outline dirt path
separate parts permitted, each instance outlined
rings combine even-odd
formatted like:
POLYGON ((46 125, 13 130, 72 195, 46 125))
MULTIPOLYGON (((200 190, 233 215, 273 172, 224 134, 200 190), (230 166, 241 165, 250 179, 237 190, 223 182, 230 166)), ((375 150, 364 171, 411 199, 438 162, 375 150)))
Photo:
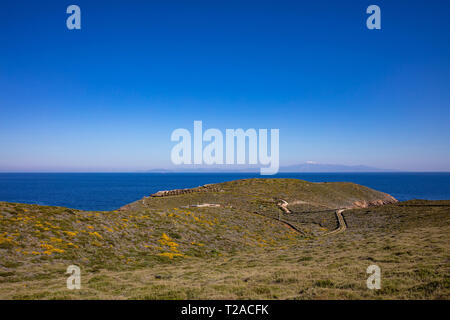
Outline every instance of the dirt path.
MULTIPOLYGON (((342 212, 346 209, 339 209, 335 211, 336 217, 338 221, 338 228, 332 231, 325 234, 324 235, 324 236, 341 233, 347 229, 347 226, 342 214, 342 212)), ((289 203, 286 201, 282 199, 279 200, 281 201, 277 204, 280 209, 284 212, 288 214, 292 213, 288 208, 289 203)), ((276 220, 283 223, 292 229, 302 234, 304 234, 303 232, 292 224, 288 222, 283 220, 282 220, 280 216, 278 219, 274 218, 272 218, 276 220)))
POLYGON ((347 226, 342 214, 342 212, 346 209, 337 209, 335 213, 339 224, 338 228, 330 232, 325 234, 325 235, 329 235, 341 233, 347 229, 347 226))
POLYGON ((284 212, 288 214, 291 214, 291 211, 287 208, 288 204, 288 202, 282 199, 281 198, 280 202, 278 202, 277 206, 284 212))

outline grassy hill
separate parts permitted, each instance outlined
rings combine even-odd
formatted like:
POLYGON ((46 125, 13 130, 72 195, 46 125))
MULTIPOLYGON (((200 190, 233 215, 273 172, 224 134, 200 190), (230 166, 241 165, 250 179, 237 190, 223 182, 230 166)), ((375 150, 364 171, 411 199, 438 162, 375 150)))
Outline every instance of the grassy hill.
POLYGON ((246 179, 200 187, 180 194, 158 197, 147 197, 112 212, 89 212, 63 208, 0 202, 0 298, 113 298, 164 299, 195 298, 199 299, 220 298, 294 299, 317 298, 449 298, 449 255, 448 241, 450 201, 436 202, 421 201, 398 203, 389 195, 351 183, 314 183, 293 179, 246 179), (368 290, 365 285, 367 265, 380 264, 383 274, 383 288, 377 291, 368 290), (82 273, 82 290, 72 291, 66 289, 66 267, 72 264, 80 266, 82 273), (337 227, 335 209, 365 207, 343 211, 348 228, 335 236, 326 234, 337 227), (280 209, 281 200, 288 202, 289 214, 280 209), (380 207, 371 207, 380 204, 388 204, 380 207))

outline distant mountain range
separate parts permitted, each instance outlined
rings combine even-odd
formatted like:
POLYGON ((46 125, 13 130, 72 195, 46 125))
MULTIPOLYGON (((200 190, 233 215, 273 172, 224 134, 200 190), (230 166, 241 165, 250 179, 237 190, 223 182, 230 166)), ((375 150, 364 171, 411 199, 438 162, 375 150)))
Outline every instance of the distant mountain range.
POLYGON ((329 164, 311 163, 307 162, 302 164, 287 166, 280 167, 279 172, 384 172, 393 171, 395 170, 390 170, 361 165, 354 165, 354 166, 335 164, 329 164))
MULTIPOLYGON (((398 170, 382 169, 368 166, 360 165, 324 164, 312 162, 306 162, 304 163, 295 165, 283 166, 279 167, 279 172, 352 172, 392 172, 398 170)), ((189 166, 184 165, 168 169, 153 169, 145 171, 147 172, 159 172, 163 173, 180 172, 259 172, 261 166, 257 165, 250 166, 248 165, 231 165, 213 166, 195 165, 189 166)))

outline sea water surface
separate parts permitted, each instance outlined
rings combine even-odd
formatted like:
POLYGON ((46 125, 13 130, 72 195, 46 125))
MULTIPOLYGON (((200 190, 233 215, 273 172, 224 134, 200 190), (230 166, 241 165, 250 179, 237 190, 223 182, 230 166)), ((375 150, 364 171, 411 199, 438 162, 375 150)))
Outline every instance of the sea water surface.
MULTIPOLYGON (((161 190, 196 187, 204 184, 221 182, 247 178, 263 178, 257 173, 0 173, 0 201, 57 206, 62 206, 76 209, 105 211, 112 210, 161 190)), ((450 173, 281 173, 268 178, 295 178, 315 182, 324 182, 343 181, 357 183, 390 194, 399 200, 422 199, 436 200, 441 199, 450 199, 450 173)))

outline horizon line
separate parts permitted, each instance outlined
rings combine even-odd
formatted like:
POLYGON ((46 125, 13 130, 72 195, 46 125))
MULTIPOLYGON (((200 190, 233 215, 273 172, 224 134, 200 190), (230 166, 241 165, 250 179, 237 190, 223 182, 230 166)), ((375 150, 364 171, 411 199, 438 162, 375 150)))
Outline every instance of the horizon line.
MULTIPOLYGON (((120 174, 129 173, 150 174, 155 173, 201 173, 205 174, 216 173, 230 173, 234 174, 245 173, 252 173, 259 174, 259 171, 181 171, 159 170, 141 171, 143 170, 139 171, 0 171, 0 174, 34 174, 45 173, 49 174, 52 173, 56 174, 63 173, 69 173, 74 174, 78 173, 82 174, 93 173, 91 174, 108 173, 116 173, 120 174)), ((450 173, 450 171, 428 171, 402 170, 404 171, 396 170, 379 170, 375 171, 287 171, 279 172, 273 175, 282 174, 294 174, 311 173, 353 173, 450 173)))

